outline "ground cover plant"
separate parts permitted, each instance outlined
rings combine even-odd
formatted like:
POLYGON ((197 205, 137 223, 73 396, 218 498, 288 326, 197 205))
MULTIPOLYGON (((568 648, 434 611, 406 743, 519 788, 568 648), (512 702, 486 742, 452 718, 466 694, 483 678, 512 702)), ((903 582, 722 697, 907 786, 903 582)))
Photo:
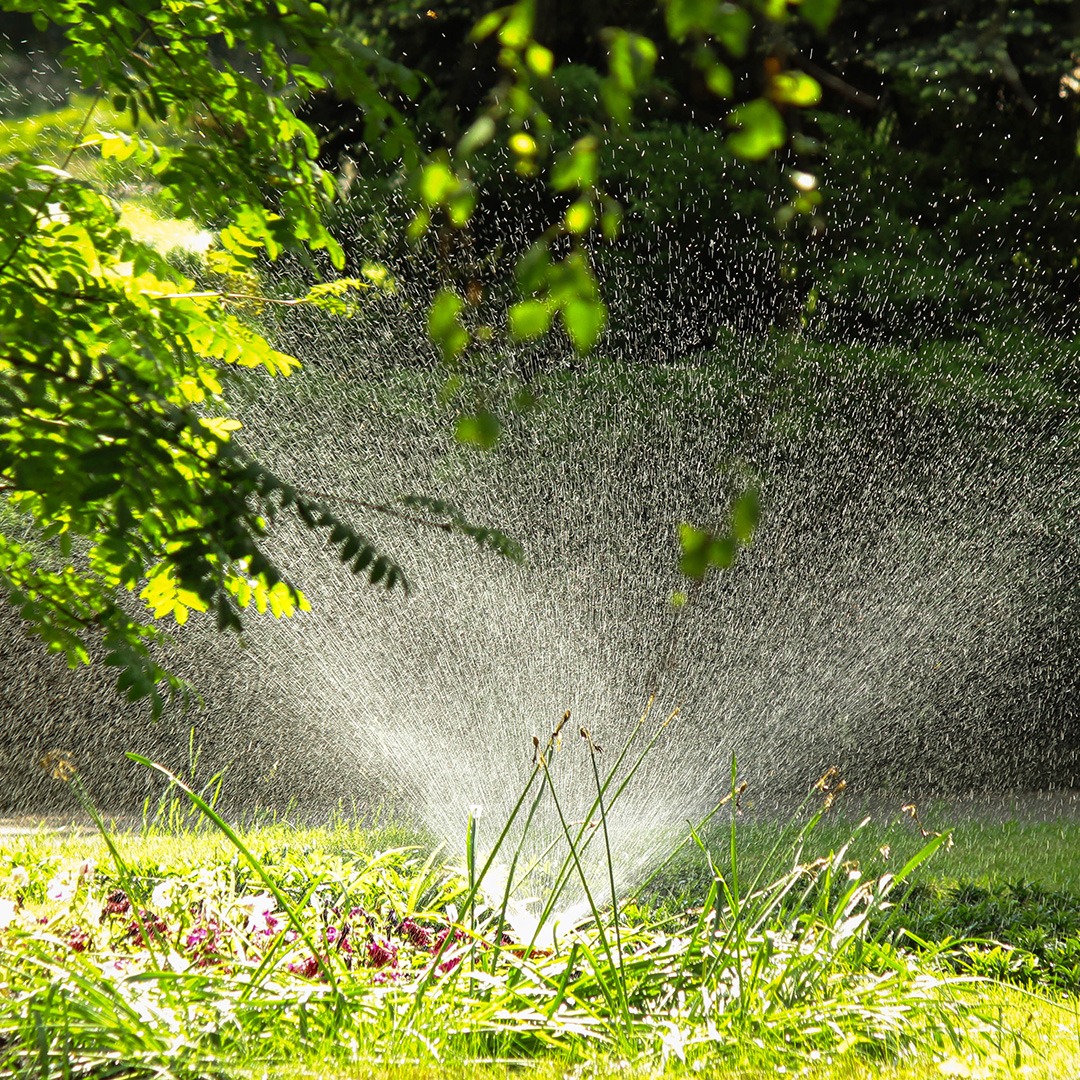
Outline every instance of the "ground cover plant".
MULTIPOLYGON (((11 838, 0 850, 1 1061, 7 1075, 148 1076, 240 1075, 254 1068, 426 1072, 527 1064, 545 1072, 779 1070, 920 1068, 947 1075, 985 1075, 1033 1066, 1051 1029, 1058 1057, 1069 1051, 1060 1031, 1077 1016, 1075 1001, 1044 998, 1001 988, 993 963, 971 970, 977 947, 949 932, 935 944, 931 918, 922 919, 922 938, 888 915, 890 899, 911 900, 909 880, 950 838, 921 828, 912 853, 892 874, 863 873, 849 839, 830 844, 828 817, 842 789, 834 773, 820 778, 799 820, 741 859, 740 821, 746 786, 738 780, 709 820, 697 823, 647 886, 654 888, 692 851, 701 883, 677 904, 648 901, 646 891, 611 904, 610 881, 581 881, 589 917, 550 936, 515 928, 507 901, 518 852, 501 851, 510 823, 484 846, 470 820, 462 866, 420 846, 380 848, 379 837, 345 825, 311 832, 275 825, 237 832, 202 794, 169 776, 178 799, 201 815, 135 834, 113 833, 99 817, 68 760, 55 758, 48 765, 81 793, 98 835, 40 834, 11 838), (485 877, 500 856, 511 864, 505 890, 483 891, 485 877)), ((573 882, 589 842, 603 843, 622 788, 615 768, 596 769, 595 829, 566 824, 565 856, 555 882, 573 882)), ((557 742, 566 718, 543 746, 515 811, 530 818, 542 798, 559 805, 557 742)), ((596 761, 595 746, 583 728, 583 744, 596 761)), ((546 912, 551 918, 560 894, 557 884, 546 912)))

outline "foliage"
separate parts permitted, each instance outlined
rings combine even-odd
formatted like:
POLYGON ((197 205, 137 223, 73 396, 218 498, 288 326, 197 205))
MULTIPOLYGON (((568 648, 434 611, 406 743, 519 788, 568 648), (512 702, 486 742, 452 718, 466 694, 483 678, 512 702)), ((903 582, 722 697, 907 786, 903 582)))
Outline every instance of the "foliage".
MULTIPOLYGON (((507 419, 470 378, 515 347, 558 334, 580 355, 619 341, 618 321, 633 309, 635 276, 658 271, 650 238, 669 229, 689 247, 710 229, 753 218, 752 235, 734 256, 709 249, 702 287, 768 309, 767 320, 828 338, 945 328, 969 338, 1021 297, 1052 312, 1076 263, 1075 243, 1050 234, 1055 220, 1080 194, 1059 156, 1078 105, 1063 4, 923 7, 899 23, 892 8, 828 3, 628 6, 615 27, 604 3, 582 9, 589 31, 571 40, 543 6, 522 2, 491 12, 465 2, 436 12, 406 2, 373 9, 300 3, 256 9, 239 0, 131 8, 68 0, 8 0, 6 7, 66 33, 65 59, 91 95, 81 119, 72 105, 5 136, 3 287, 4 485, 29 531, 10 530, 3 547, 9 589, 30 625, 73 663, 87 659, 96 627, 130 694, 160 700, 162 672, 146 649, 154 633, 121 597, 139 591, 156 617, 209 609, 230 628, 249 601, 283 614, 303 602, 263 553, 262 534, 283 508, 327 533, 345 561, 387 586, 403 580, 400 568, 329 510, 245 456, 224 409, 229 364, 285 373, 293 366, 257 329, 260 263, 290 253, 310 274, 344 266, 345 253, 325 222, 335 194, 380 178, 387 193, 379 228, 440 253, 426 286, 429 331, 443 358, 460 441, 488 448, 507 419), (149 184, 163 209, 215 230, 218 245, 196 283, 129 238, 103 192, 121 174, 149 184), (456 254, 483 237, 489 208, 511 188, 538 207, 522 247, 458 271, 456 254), (1032 101, 1044 108, 1013 162, 952 152, 972 130, 1005 138, 1032 101), (317 127, 318 102, 350 110, 333 131, 317 127), (472 65, 463 87, 446 73, 451 45, 472 65), (960 118, 959 134, 942 134, 940 103, 947 98, 960 118), (1049 167, 1060 196, 1053 208, 1040 203, 1049 167), (509 275, 514 288, 485 305, 485 289, 509 275), (820 68, 806 52, 825 35, 829 65, 820 68), (117 110, 99 132, 92 114, 106 100, 117 110), (420 75, 394 59, 408 42, 420 75), (859 56, 849 50, 856 28, 870 35, 859 56), (329 173, 351 149, 358 153, 337 178, 329 173), (63 545, 42 548, 34 528, 63 545)), ((757 520, 752 491, 736 507, 736 528, 682 528, 682 567, 693 575, 726 563, 757 520)), ((363 257, 341 282, 319 282, 277 302, 356 310, 380 268, 363 257)), ((1036 381, 1068 394, 1074 349, 1039 337, 1036 381)), ((512 555, 516 548, 452 510, 432 522, 512 555)), ((939 366, 938 346, 919 365, 939 366)))
MULTIPOLYGON (((516 174, 530 178, 546 170, 551 190, 571 203, 517 263, 522 299, 508 310, 511 338, 540 337, 558 320, 577 352, 591 351, 607 318, 584 239, 596 228, 610 239, 618 229, 620 210, 598 185, 598 132, 557 150, 540 89, 553 72, 554 55, 534 37, 534 9, 526 2, 484 16, 472 37, 497 42, 504 88, 449 151, 421 159, 418 135, 401 108, 420 86, 413 72, 381 56, 312 2, 257 8, 238 0, 190 0, 176 7, 105 5, 79 0, 10 0, 6 9, 31 14, 37 28, 61 27, 67 39, 64 60, 93 96, 65 154, 43 161, 51 139, 8 140, 1 192, 5 241, 0 249, 0 399, 7 424, 0 451, 0 474, 10 507, 32 526, 24 538, 0 537, 0 575, 29 627, 72 664, 89 661, 91 632, 102 630, 106 663, 120 668, 120 687, 161 707, 160 684, 178 685, 151 657, 155 629, 128 611, 121 594, 137 591, 154 617, 184 622, 190 610, 213 611, 220 628, 240 628, 239 610, 252 604, 282 616, 305 603, 263 551, 265 529, 283 509, 326 533, 343 561, 387 588, 405 580, 400 568, 330 510, 275 476, 243 452, 232 437, 239 425, 222 411, 229 364, 285 375, 296 365, 242 318, 247 289, 202 289, 131 238, 93 176, 79 180, 66 169, 84 144, 152 180, 168 212, 218 230, 213 270, 248 284, 256 259, 323 253, 340 270, 345 255, 323 221, 335 184, 318 164, 318 135, 298 116, 293 103, 328 88, 360 110, 364 141, 413 184, 419 207, 410 231, 416 237, 437 220, 464 230, 476 205, 471 160, 504 129, 516 174), (90 133, 96 106, 103 99, 131 118, 126 128, 90 133), (44 559, 31 537, 36 530, 55 545, 44 559)), ((717 92, 730 93, 730 74, 713 50, 714 38, 735 55, 745 51, 753 23, 744 9, 708 11, 673 0, 665 10, 672 39, 693 45, 693 61, 717 92)), ((805 104, 815 97, 812 79, 780 73, 762 96, 738 107, 729 144, 738 155, 759 159, 784 140, 780 104, 805 104)), ((655 66, 657 46, 641 33, 613 30, 600 94, 612 124, 623 129, 655 66)), ((433 298, 427 326, 449 366, 492 334, 466 317, 466 302, 450 287, 433 298)), ((471 527, 454 507, 429 505, 444 527, 513 556, 518 551, 494 530, 471 527)), ((499 436, 500 420, 482 403, 457 422, 460 440, 489 446, 499 436)), ((284 302, 348 309, 360 279, 315 285, 302 297, 284 302)), ((73 116, 59 115, 59 131, 71 128, 73 116)), ((703 531, 699 546, 723 542, 703 531)))
MULTIPOLYGON (((589 135, 599 138, 599 184, 624 210, 618 246, 592 245, 608 305, 617 290, 648 289, 655 276, 677 277, 691 261, 708 263, 712 274, 696 285, 695 300, 722 289, 730 323, 807 328, 832 340, 908 340, 932 336, 964 337, 975 324, 999 327, 1033 318, 1050 333, 1075 331, 1074 304, 1080 163, 1075 151, 1080 115, 1080 84, 1076 76, 1077 30, 1071 4, 1047 0, 1014 5, 850 3, 799 7, 800 18, 743 20, 733 6, 725 34, 681 36, 683 11, 669 11, 663 25, 655 6, 585 3, 572 24, 552 19, 547 5, 537 8, 534 35, 561 63, 531 87, 552 122, 557 153, 589 135), (654 69, 633 95, 630 123, 615 127, 605 97, 610 72, 607 27, 614 23, 657 45, 654 69), (747 141, 767 146, 774 106, 786 127, 783 151, 752 169, 732 161, 726 107, 709 86, 733 93, 737 116, 761 117, 747 141), (697 65, 705 54, 722 60, 723 69, 704 71, 697 65), (694 260, 701 236, 721 239, 694 260), (681 264, 666 249, 692 251, 681 264), (672 263, 656 268, 658 254, 672 263)), ((508 101, 511 90, 498 80, 502 53, 464 37, 475 8, 456 5, 432 20, 420 5, 401 3, 350 13, 390 48, 405 48, 430 82, 431 109, 442 118, 470 116, 488 92, 508 101)), ((517 182, 502 157, 492 155, 499 183, 476 198, 494 222, 508 201, 515 219, 543 223, 566 207, 517 182)), ((470 241, 483 251, 507 243, 506 230, 494 224, 487 236, 482 214, 470 223, 470 241)), ((627 314, 612 307, 609 322, 618 341, 627 314)), ((489 148, 506 150, 494 136, 489 148)))
POLYGON ((1074 994, 1080 991, 1080 907, 1075 896, 1030 882, 1020 881, 983 886, 973 883, 919 884, 906 896, 894 921, 912 943, 952 941, 956 946, 950 962, 959 970, 1026 985, 1061 990, 1074 994))
MULTIPOLYGON (((23 528, 0 537, 0 580, 31 630, 72 663, 87 662, 99 631, 106 663, 120 669, 120 688, 161 708, 163 687, 179 687, 149 652, 157 630, 132 612, 123 593, 138 592, 152 615, 184 623, 190 610, 211 611, 222 629, 238 629, 248 605, 283 616, 306 604, 263 550, 266 530, 283 510, 325 533, 343 562, 388 588, 405 581, 401 568, 328 508, 277 477, 247 455, 232 437, 240 425, 223 411, 230 365, 286 376, 298 362, 277 350, 243 316, 253 296, 197 287, 123 229, 116 207, 94 183, 66 171, 76 150, 87 142, 152 179, 169 210, 216 228, 221 248, 212 265, 232 279, 247 280, 255 260, 291 250, 326 254, 339 267, 343 254, 321 218, 334 184, 316 165, 317 137, 291 110, 287 94, 324 86, 329 78, 366 108, 370 136, 398 159, 415 160, 414 141, 400 114, 382 95, 376 81, 410 91, 412 75, 334 32, 319 5, 297 4, 264 13, 233 1, 140 9, 58 0, 54 3, 9 5, 66 29, 65 60, 95 94, 63 158, 41 161, 49 141, 8 141, 0 191, 4 227, 0 253, 0 482, 23 528), (130 128, 87 135, 99 98, 130 114, 130 128), (310 64, 298 63, 292 49, 303 50, 310 64), (174 136, 152 141, 167 125, 174 136)), ((341 309, 349 293, 372 283, 348 280, 321 286, 287 302, 341 309)), ((474 530, 477 540, 511 553, 493 530, 474 530)), ((472 530, 456 510, 441 527, 455 531, 472 530)))
MULTIPOLYGON (((514 875, 491 897, 483 886, 516 817, 541 798, 559 805, 557 741, 567 717, 536 754, 535 768, 500 836, 482 854, 471 822, 464 870, 453 872, 409 849, 337 856, 280 831, 245 835, 230 827, 207 800, 174 778, 177 788, 215 824, 231 847, 187 862, 186 845, 173 845, 163 860, 139 858, 140 842, 110 834, 90 803, 113 865, 100 867, 85 857, 63 859, 40 849, 40 839, 8 843, 0 917, 0 977, 12 1005, 2 1018, 4 1068, 16 1073, 60 1063, 92 1073, 122 1065, 130 1075, 231 1075, 256 1059, 264 1067, 307 1060, 337 1067, 381 1060, 457 1063, 467 1059, 586 1062, 602 1054, 694 1071, 726 1063, 799 1067, 824 1056, 856 1063, 905 1057, 918 1045, 944 1053, 987 1053, 1009 1037, 962 994, 967 982, 873 934, 871 920, 892 887, 926 859, 945 837, 923 847, 894 878, 865 879, 850 866, 847 842, 812 863, 801 852, 821 821, 826 801, 796 830, 793 860, 780 847, 752 878, 739 863, 738 801, 746 785, 736 784, 722 803, 731 814, 722 849, 714 852, 695 828, 684 844, 698 849, 711 883, 702 906, 660 920, 635 903, 597 906, 581 870, 588 829, 566 824, 561 880, 577 879, 590 898, 591 916, 539 943, 536 938, 559 898, 557 885, 536 934, 514 932, 507 902, 514 875)), ((607 766, 594 772, 601 817, 616 813, 622 787, 607 766)), ((599 749, 583 730, 583 747, 595 764, 599 749)), ((61 773, 86 799, 78 774, 61 773)))

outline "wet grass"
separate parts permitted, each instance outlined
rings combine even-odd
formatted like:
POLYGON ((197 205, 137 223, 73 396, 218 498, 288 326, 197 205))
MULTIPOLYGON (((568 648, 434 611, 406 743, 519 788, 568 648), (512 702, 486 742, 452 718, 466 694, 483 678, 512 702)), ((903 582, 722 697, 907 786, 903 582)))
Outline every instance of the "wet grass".
MULTIPOLYGON (((1080 1066, 1080 900, 1069 850, 1073 823, 960 823, 949 842, 918 811, 854 831, 820 792, 816 806, 788 825, 746 820, 726 806, 727 824, 698 831, 638 898, 614 911, 601 903, 574 933, 544 949, 508 936, 504 910, 477 892, 483 852, 455 869, 397 825, 367 828, 340 819, 319 830, 272 825, 232 832, 186 814, 180 800, 167 815, 171 826, 93 836, 43 832, 0 839, 0 1071, 11 1076, 235 1076, 496 1077, 521 1069, 536 1077, 674 1075, 904 1078, 1072 1075, 1080 1066), (1031 851, 1045 855, 1033 881, 1031 851)), ((557 799, 550 771, 538 765, 535 790, 557 799)))

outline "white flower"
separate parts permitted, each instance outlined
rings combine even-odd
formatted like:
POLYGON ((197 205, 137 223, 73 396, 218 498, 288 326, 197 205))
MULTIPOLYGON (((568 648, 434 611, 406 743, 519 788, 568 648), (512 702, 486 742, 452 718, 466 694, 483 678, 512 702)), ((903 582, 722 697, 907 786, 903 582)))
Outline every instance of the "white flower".
POLYGON ((274 930, 278 921, 273 917, 276 909, 276 902, 274 897, 268 894, 254 894, 237 898, 234 905, 247 916, 247 930, 254 932, 274 930))
POLYGON ((0 899, 0 929, 5 929, 13 922, 18 912, 18 908, 14 901, 4 899, 0 899))
POLYGON ((47 887, 47 895, 49 899, 59 903, 65 903, 72 899, 76 891, 74 885, 67 874, 61 873, 51 879, 47 887))
POLYGON ((29 886, 30 880, 28 871, 22 866, 13 867, 9 875, 9 881, 13 888, 20 889, 29 886))
POLYGON ((154 908, 159 910, 172 908, 176 894, 176 882, 172 879, 166 879, 158 884, 154 889, 151 895, 151 903, 154 908))

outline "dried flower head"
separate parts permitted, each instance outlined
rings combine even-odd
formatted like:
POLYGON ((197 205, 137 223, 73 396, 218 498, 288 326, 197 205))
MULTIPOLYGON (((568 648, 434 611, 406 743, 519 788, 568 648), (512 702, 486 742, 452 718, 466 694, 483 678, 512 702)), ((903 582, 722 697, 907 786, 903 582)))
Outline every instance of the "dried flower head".
POLYGON ((550 741, 552 745, 561 745, 561 733, 563 728, 570 718, 571 712, 568 708, 552 733, 550 741))
POLYGON ((69 782, 76 776, 78 772, 74 757, 69 750, 58 749, 51 749, 40 759, 40 765, 52 778, 62 782, 69 782))
POLYGON ((118 889, 109 893, 106 897, 101 914, 101 921, 105 920, 108 916, 125 915, 131 910, 131 904, 125 892, 118 889))
POLYGON ((723 805, 734 800, 737 811, 740 809, 739 804, 740 797, 748 789, 748 782, 744 780, 737 783, 737 786, 720 800, 718 805, 723 805))
POLYGON ((833 781, 839 776, 839 770, 836 766, 832 766, 826 771, 814 785, 814 790, 821 792, 825 792, 829 790, 833 781))
POLYGON ((590 732, 586 727, 582 726, 579 733, 581 737, 586 744, 591 754, 603 753, 603 747, 592 739, 590 732))

